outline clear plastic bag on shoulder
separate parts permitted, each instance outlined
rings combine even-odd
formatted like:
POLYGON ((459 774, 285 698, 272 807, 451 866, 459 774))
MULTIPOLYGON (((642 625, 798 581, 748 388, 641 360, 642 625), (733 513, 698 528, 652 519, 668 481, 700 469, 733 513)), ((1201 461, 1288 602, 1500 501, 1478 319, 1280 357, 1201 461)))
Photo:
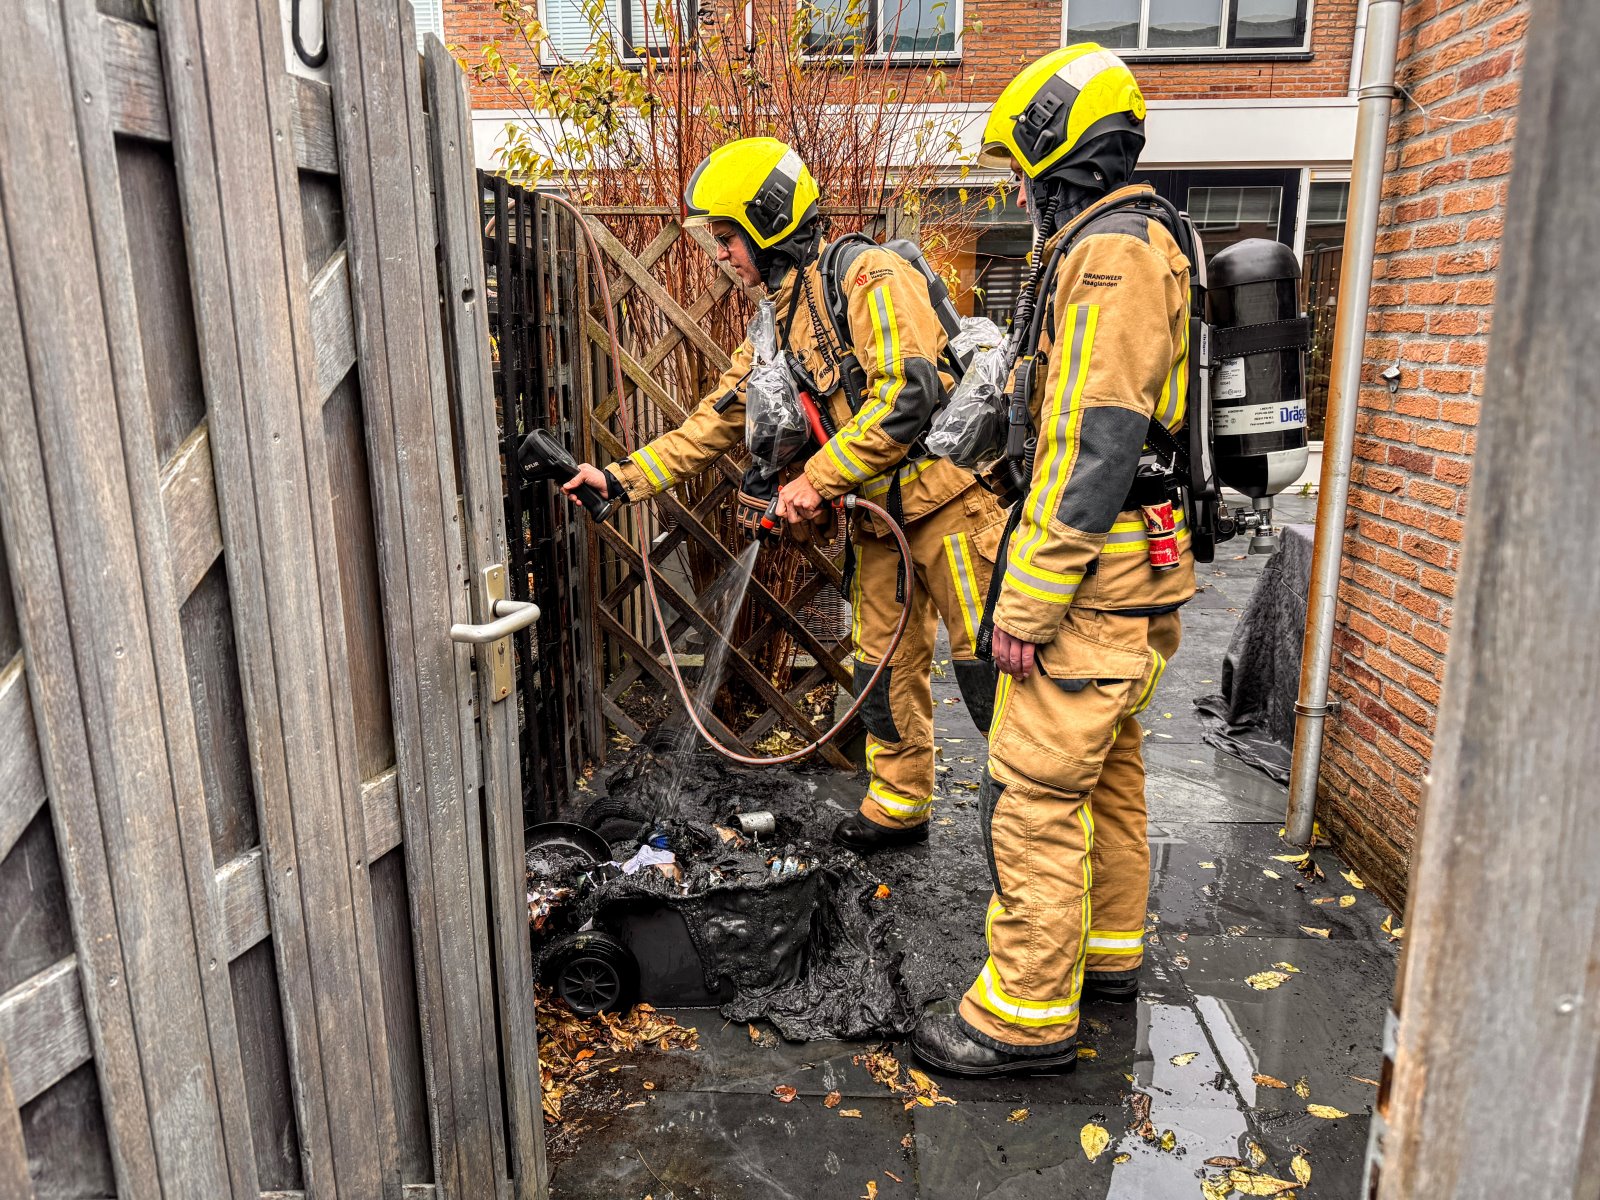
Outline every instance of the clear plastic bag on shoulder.
POLYGON ((1009 348, 1002 336, 995 345, 976 348, 964 374, 945 405, 935 417, 926 438, 927 451, 932 455, 945 458, 966 469, 974 469, 999 457, 1004 449, 1006 429, 1006 390, 1012 362, 1009 348))
POLYGON ((775 475, 795 459, 805 446, 810 432, 799 402, 797 388, 784 356, 779 348, 775 314, 771 302, 763 299, 758 306, 747 332, 753 355, 753 364, 746 383, 746 442, 754 460, 768 476, 775 475))
POLYGON ((1003 345, 1007 336, 994 321, 987 317, 968 316, 959 318, 960 331, 950 340, 948 350, 965 367, 969 367, 977 353, 1003 345))

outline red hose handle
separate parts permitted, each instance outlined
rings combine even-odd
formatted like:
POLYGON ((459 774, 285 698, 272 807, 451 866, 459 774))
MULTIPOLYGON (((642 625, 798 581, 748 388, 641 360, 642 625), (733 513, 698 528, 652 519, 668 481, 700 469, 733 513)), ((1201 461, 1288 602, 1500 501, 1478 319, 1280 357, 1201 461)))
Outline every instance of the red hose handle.
MULTIPOLYGON (((732 761, 749 766, 772 766, 786 764, 808 756, 832 740, 859 712, 898 648, 910 616, 912 597, 908 594, 885 652, 868 681, 846 713, 833 726, 808 745, 784 755, 763 757, 741 754, 723 745, 706 727, 698 714, 674 653, 656 589, 648 541, 642 525, 639 530, 639 548, 649 605, 659 631, 673 679, 694 727, 712 748, 732 761)), ((626 389, 621 363, 621 350, 605 262, 583 213, 566 198, 552 193, 539 194, 572 213, 585 239, 605 309, 605 323, 610 344, 613 377, 618 399, 617 413, 626 450, 636 448, 630 420, 622 400, 626 389)), ((881 518, 896 541, 910 587, 915 588, 915 566, 904 531, 884 509, 853 494, 842 498, 845 508, 862 508, 881 518)))

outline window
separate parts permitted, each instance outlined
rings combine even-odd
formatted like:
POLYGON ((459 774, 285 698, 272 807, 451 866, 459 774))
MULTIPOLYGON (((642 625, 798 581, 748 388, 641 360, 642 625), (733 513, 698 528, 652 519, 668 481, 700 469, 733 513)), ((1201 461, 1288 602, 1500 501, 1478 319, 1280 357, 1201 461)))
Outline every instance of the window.
POLYGON ((444 34, 443 23, 442 0, 415 0, 413 7, 414 25, 419 44, 423 41, 426 35, 431 33, 443 39, 444 34))
POLYGON ((958 0, 803 0, 802 17, 810 16, 806 47, 807 53, 816 56, 852 55, 859 44, 868 55, 910 59, 954 56, 957 52, 958 0))
POLYGON ((674 12, 684 0, 542 0, 542 18, 548 41, 545 51, 548 60, 581 60, 589 57, 597 41, 603 37, 615 37, 626 47, 623 58, 640 59, 667 51, 676 33, 671 27, 674 12))
POLYGON ((1066 0, 1066 42, 1092 41, 1122 52, 1175 55, 1263 51, 1304 51, 1309 49, 1309 0, 1066 0))

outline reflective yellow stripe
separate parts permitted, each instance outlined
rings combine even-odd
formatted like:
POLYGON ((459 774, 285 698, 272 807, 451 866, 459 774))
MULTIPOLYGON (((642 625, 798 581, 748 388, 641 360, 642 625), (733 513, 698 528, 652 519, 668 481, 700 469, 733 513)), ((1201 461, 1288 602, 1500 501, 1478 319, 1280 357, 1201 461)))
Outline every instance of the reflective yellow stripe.
POLYGON ((973 999, 982 1007, 998 1018, 1010 1024, 1028 1027, 1040 1027, 1075 1023, 1078 1016, 1078 1001, 1076 996, 1044 1001, 1023 1000, 1008 995, 1000 985, 998 972, 991 957, 986 962, 975 983, 973 999))
POLYGON ((887 811, 909 817, 924 815, 931 809, 933 799, 931 795, 920 799, 900 793, 891 787, 878 775, 875 760, 884 745, 869 735, 866 747, 866 765, 872 777, 867 794, 887 811))
MULTIPOLYGON (((1113 529, 1102 549, 1103 554, 1124 554, 1146 552, 1149 545, 1144 522, 1119 522, 1113 529)), ((1179 542, 1189 537, 1185 516, 1180 512, 1175 514, 1175 535, 1179 542)))
POLYGON ((977 612, 976 587, 970 552, 970 540, 967 534, 961 533, 944 537, 945 549, 955 587, 955 591, 969 648, 976 642, 976 625, 981 618, 977 612))
POLYGON ((1142 953, 1145 932, 1141 929, 1133 932, 1115 932, 1091 931, 1087 945, 1088 953, 1093 954, 1129 956, 1142 953))
POLYGON ((1047 537, 1049 525, 1076 459, 1082 394, 1086 385, 1098 316, 1099 305, 1069 305, 1063 316, 1062 329, 1070 329, 1067 355, 1060 370, 1055 392, 1042 415, 1039 459, 1025 512, 1025 523, 1030 526, 1011 557, 1028 563, 1047 537))
POLYGON ((1155 660, 1151 676, 1134 707, 1131 711, 1134 716, 1145 711, 1153 698, 1153 694, 1164 672, 1167 660, 1158 651, 1150 650, 1155 660))
POLYGON ((1065 573, 1050 571, 1020 561, 1015 555, 1008 556, 1005 579, 1006 585, 1042 601, 1065 606, 1070 603, 1083 577, 1082 573, 1065 573))
POLYGON ((1166 380, 1157 409, 1157 417, 1168 430, 1177 430, 1186 412, 1188 372, 1187 365, 1189 350, 1188 340, 1189 332, 1188 323, 1186 319, 1181 325, 1179 354, 1166 380))
POLYGON ((862 625, 862 590, 860 565, 858 560, 856 570, 852 573, 850 596, 852 621, 851 626, 851 636, 855 660, 862 662, 866 661, 861 635, 862 625))
POLYGON ((985 943, 990 946, 992 938, 992 929, 995 918, 1005 911, 1005 907, 998 897, 991 896, 985 919, 985 943))
POLYGON ((1091 805, 1086 802, 1079 805, 1079 816, 1084 835, 1082 863, 1083 889, 1080 936, 1073 968, 1071 988, 1073 998, 1080 997, 1086 960, 1087 944, 1091 929, 1092 887, 1093 879, 1092 853, 1094 841, 1094 820, 1091 805))
MULTIPOLYGON (((862 495, 867 498, 873 498, 889 491, 892 475, 886 472, 872 477, 860 490, 862 495)), ((937 460, 925 459, 900 467, 898 473, 902 486, 915 481, 930 466, 937 460)))
POLYGON ((991 739, 1000 729, 1012 690, 1014 682, 1011 676, 1002 673, 998 675, 994 709, 991 725, 991 739))
POLYGON ((905 382, 904 369, 901 359, 898 332, 891 296, 886 285, 879 285, 868 298, 874 328, 879 367, 884 376, 878 387, 876 396, 871 398, 840 433, 829 441, 827 448, 830 457, 848 479, 858 483, 870 474, 870 469, 861 461, 852 448, 861 444, 872 430, 892 411, 894 403, 905 382))
POLYGON ((664 488, 672 482, 672 475, 666 468, 656 451, 647 445, 630 455, 630 459, 658 489, 664 488))

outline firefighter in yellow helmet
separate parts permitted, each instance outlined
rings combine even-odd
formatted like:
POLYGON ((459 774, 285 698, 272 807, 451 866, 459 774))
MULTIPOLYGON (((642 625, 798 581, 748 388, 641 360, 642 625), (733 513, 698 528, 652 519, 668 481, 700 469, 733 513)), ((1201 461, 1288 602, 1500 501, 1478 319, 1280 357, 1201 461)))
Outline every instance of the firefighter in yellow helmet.
POLYGON ((1135 79, 1119 58, 1093 43, 1059 49, 1026 68, 1002 93, 986 123, 983 158, 1015 171, 1036 229, 1035 276, 1019 302, 1015 328, 1038 328, 1037 354, 1024 338, 1017 367, 1037 443, 1004 549, 1004 574, 993 615, 993 655, 1000 672, 981 813, 993 884, 985 921, 989 957, 960 1001, 930 1005, 912 1041, 915 1054, 935 1068, 975 1077, 1073 1066, 1080 1004, 1086 991, 1131 1000, 1142 960, 1149 864, 1139 714, 1147 705, 1179 638, 1178 608, 1195 593, 1192 555, 1156 446, 1184 422, 1190 266, 1146 188, 1127 186, 1142 147, 1145 104, 1135 79))
MULTIPOLYGON (((795 151, 775 138, 744 138, 717 149, 699 165, 686 187, 687 224, 710 226, 719 254, 747 287, 763 286, 772 302, 781 344, 811 383, 827 422, 824 441, 812 441, 779 493, 780 513, 798 530, 832 517, 829 502, 853 491, 897 515, 915 557, 915 578, 901 578, 901 557, 881 521, 862 512, 852 518, 853 572, 848 570, 857 690, 882 660, 904 604, 912 606, 906 633, 862 710, 870 781, 859 811, 840 822, 833 837, 859 853, 919 842, 928 837, 935 773, 930 675, 938 618, 949 630, 954 673, 977 725, 986 731, 995 689, 993 667, 975 655, 975 639, 1004 521, 1004 511, 969 473, 915 448, 949 381, 940 371, 948 335, 934 309, 929 282, 911 262, 888 249, 860 241, 827 255, 817 214, 818 185, 795 151)), ((747 429, 745 389, 754 354, 748 340, 734 351, 730 368, 682 424, 603 471, 585 463, 566 490, 585 481, 632 502, 700 473, 741 441, 766 437, 761 429, 747 429)), ((740 495, 741 521, 751 527, 771 501, 753 470, 740 495)))

